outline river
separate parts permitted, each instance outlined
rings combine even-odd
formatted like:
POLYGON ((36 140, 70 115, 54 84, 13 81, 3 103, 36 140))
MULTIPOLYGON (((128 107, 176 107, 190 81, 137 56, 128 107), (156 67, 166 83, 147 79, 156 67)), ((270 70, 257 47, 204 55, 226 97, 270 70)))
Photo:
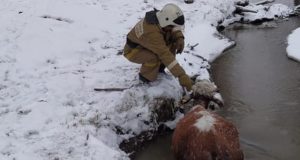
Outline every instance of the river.
POLYGON ((299 18, 291 18, 289 21, 279 22, 275 28, 259 28, 248 26, 244 26, 234 27, 226 31, 226 36, 230 37, 237 42, 237 46, 218 58, 213 64, 212 68, 213 78, 225 100, 226 106, 224 113, 225 118, 233 120, 238 127, 241 137, 241 141, 244 152, 247 159, 266 160, 273 160, 300 159, 299 151, 300 147, 300 64, 286 57, 286 38, 292 30, 300 26, 300 22, 299 18))

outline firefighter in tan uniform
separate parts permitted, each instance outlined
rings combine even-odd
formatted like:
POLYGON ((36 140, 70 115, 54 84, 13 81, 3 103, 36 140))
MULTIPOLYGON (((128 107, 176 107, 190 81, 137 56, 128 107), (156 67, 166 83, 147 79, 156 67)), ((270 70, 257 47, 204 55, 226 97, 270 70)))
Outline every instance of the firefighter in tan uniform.
POLYGON ((158 73, 163 70, 166 66, 171 73, 176 77, 178 77, 180 84, 184 87, 189 91, 191 90, 192 86, 192 81, 182 68, 178 63, 175 57, 175 53, 182 53, 184 46, 184 37, 181 31, 175 28, 184 28, 184 18, 183 13, 179 7, 174 4, 166 4, 161 11, 156 10, 152 11, 146 13, 145 18, 141 19, 135 26, 127 35, 127 40, 126 44, 124 48, 124 56, 130 61, 135 63, 142 64, 139 75, 140 79, 145 82, 150 82, 156 80, 158 73))

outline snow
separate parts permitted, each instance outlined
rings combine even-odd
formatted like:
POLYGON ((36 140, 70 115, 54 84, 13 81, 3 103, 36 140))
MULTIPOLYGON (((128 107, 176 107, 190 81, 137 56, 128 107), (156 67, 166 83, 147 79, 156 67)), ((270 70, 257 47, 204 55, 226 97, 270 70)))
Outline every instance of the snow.
MULTIPOLYGON (((183 54, 176 56, 179 62, 190 76, 199 75, 198 79, 209 79, 208 64, 221 54, 223 50, 234 43, 218 34, 215 28, 218 23, 231 16, 235 0, 198 0, 191 4, 186 4, 180 0, 163 0, 159 1, 137 0, 126 1, 116 0, 105 1, 99 0, 66 0, 62 1, 44 0, 29 0, 23 1, 1 0, 0 7, 0 159, 32 160, 53 159, 76 160, 93 159, 114 160, 129 159, 127 154, 119 149, 119 144, 124 140, 152 127, 151 124, 144 124, 151 119, 152 100, 158 97, 172 98, 179 102, 182 91, 178 81, 170 75, 159 75, 158 80, 148 85, 139 84, 137 74, 139 70, 139 65, 131 63, 119 54, 122 50, 125 43, 127 33, 145 13, 155 7, 160 9, 167 3, 171 2, 180 6, 184 12, 187 22, 185 27, 186 47, 183 54), (102 88, 130 88, 120 92, 94 92, 93 87, 102 88), (127 134, 117 135, 117 127, 127 134), (190 51, 189 47, 196 44, 200 44, 190 51)), ((174 127, 174 122, 169 124, 174 127)))
POLYGON ((243 23, 252 23, 257 21, 272 20, 287 18, 291 15, 295 13, 294 9, 291 8, 283 4, 275 4, 277 3, 266 5, 258 5, 254 3, 250 3, 250 4, 244 7, 239 6, 244 10, 247 10, 247 12, 243 12, 243 15, 237 14, 233 17, 226 19, 222 24, 226 26, 236 21, 243 21, 243 23))
POLYGON ((257 13, 247 13, 245 17, 245 21, 252 21, 263 18, 269 19, 273 19, 279 17, 288 17, 293 11, 292 9, 285 5, 281 4, 273 4, 269 6, 257 5, 254 6, 252 5, 245 7, 246 8, 252 10, 257 11, 257 13))
POLYGON ((287 53, 288 57, 300 62, 300 48, 299 44, 300 38, 300 28, 298 28, 292 32, 288 37, 288 42, 287 53))

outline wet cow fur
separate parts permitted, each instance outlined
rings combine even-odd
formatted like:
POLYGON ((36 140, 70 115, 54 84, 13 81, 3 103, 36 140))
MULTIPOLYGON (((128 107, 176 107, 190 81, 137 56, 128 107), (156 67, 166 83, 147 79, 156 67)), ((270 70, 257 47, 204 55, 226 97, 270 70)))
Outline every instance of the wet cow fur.
POLYGON ((228 121, 215 113, 206 110, 203 106, 207 107, 208 102, 203 102, 202 105, 196 105, 179 121, 173 134, 172 143, 172 149, 174 153, 176 160, 243 160, 243 153, 240 148, 239 139, 239 134, 234 124, 228 121))

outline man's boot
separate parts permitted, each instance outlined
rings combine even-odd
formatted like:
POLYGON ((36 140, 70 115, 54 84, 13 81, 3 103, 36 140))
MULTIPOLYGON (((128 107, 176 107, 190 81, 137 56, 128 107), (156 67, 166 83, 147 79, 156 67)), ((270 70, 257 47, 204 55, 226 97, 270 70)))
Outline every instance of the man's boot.
POLYGON ((161 64, 159 68, 159 73, 161 73, 166 74, 165 69, 165 65, 163 64, 161 64))
POLYGON ((147 83, 152 82, 150 81, 139 73, 139 81, 140 79, 143 83, 147 83))

